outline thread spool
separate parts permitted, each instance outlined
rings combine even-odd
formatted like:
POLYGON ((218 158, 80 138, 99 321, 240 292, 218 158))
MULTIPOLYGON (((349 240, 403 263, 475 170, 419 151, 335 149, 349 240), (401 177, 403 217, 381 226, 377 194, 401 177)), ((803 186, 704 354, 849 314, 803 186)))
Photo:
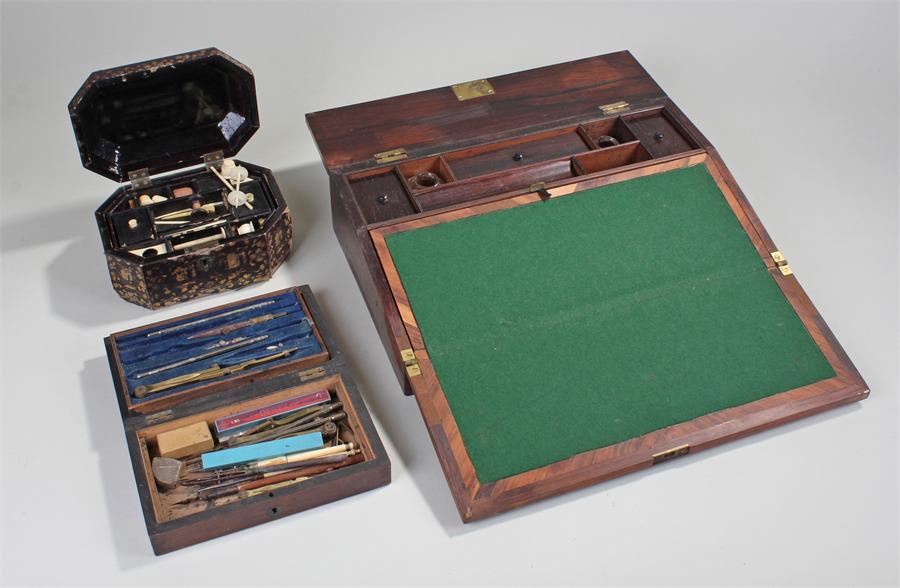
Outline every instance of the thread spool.
POLYGON ((142 194, 141 196, 140 194, 138 201, 140 206, 146 206, 152 203, 152 200, 150 196, 146 194, 142 194))
POLYGON ((226 199, 230 205, 236 208, 244 206, 252 210, 253 206, 251 205, 247 194, 239 190, 233 190, 227 195, 226 199))
POLYGON ((130 229, 134 229, 138 227, 138 223, 139 224, 137 219, 131 218, 133 219, 129 219, 127 224, 130 229))
POLYGON ((231 170, 236 166, 234 160, 230 159, 226 159, 222 161, 221 172, 223 176, 228 177, 231 170))
POLYGON ((150 200, 154 203, 164 202, 168 200, 166 197, 159 195, 153 195, 150 200))
POLYGON ((247 202, 246 194, 238 190, 232 190, 227 196, 227 200, 230 205, 234 207, 239 207, 244 206, 247 202))
POLYGON ((251 233, 256 230, 251 222, 247 222, 238 226, 237 233, 240 235, 251 233))
POLYGON ((236 166, 232 168, 226 176, 238 185, 247 179, 249 175, 248 171, 245 167, 241 166, 236 166))

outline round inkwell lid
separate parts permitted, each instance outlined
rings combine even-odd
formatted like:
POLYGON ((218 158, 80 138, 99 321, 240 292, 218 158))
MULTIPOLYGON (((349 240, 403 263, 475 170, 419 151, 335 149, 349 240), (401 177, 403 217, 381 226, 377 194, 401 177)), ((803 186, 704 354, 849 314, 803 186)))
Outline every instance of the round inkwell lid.
POLYGON ((210 48, 95 72, 90 75, 70 102, 68 107, 79 150, 84 167, 104 176, 121 182, 128 181, 130 172, 155 174, 202 163, 204 155, 221 151, 224 157, 234 156, 259 127, 259 120, 254 77, 249 68, 217 49, 210 48))

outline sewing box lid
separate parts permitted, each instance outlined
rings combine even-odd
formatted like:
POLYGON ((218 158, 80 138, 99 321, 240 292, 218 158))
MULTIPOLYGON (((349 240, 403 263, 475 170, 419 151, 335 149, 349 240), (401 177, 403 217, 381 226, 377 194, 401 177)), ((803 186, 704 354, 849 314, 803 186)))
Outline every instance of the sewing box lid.
POLYGON ((235 155, 259 127, 259 120, 254 77, 250 69, 214 47, 94 72, 87 79, 70 102, 68 108, 84 168, 122 183, 136 176, 152 175, 202 163, 204 155, 220 152, 225 158, 235 155))

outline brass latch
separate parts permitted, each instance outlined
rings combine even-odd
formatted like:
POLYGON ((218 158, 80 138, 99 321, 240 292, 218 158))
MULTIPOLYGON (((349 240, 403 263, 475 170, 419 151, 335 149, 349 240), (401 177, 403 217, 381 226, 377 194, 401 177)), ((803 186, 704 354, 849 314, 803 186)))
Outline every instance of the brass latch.
POLYGON ((310 369, 297 373, 298 377, 301 382, 304 382, 313 379, 322 377, 327 373, 323 367, 317 367, 310 369))
POLYGON ((162 411, 147 416, 145 419, 145 424, 149 425, 161 422, 168 419, 172 417, 173 411, 170 409, 162 411))
POLYGON ((406 368, 407 373, 410 378, 421 374, 421 370, 416 359, 414 351, 410 348, 401 350, 401 358, 406 368))
POLYGON ((378 164, 382 164, 405 159, 408 157, 405 148, 398 148, 387 151, 381 152, 374 154, 374 158, 378 164))
POLYGON ((612 103, 606 104, 599 107, 603 114, 606 115, 630 109, 629 108, 629 103, 625 101, 619 101, 612 103))
POLYGON ((771 256, 775 262, 778 268, 784 276, 789 276, 793 273, 786 259, 783 254, 779 251, 775 251, 771 253, 771 256))
POLYGON ((459 101, 463 101, 484 96, 493 95, 495 92, 489 81, 485 79, 481 79, 453 85, 451 88, 459 101))
POLYGON ((657 453, 652 456, 653 464, 657 464, 678 457, 688 454, 690 451, 690 444, 685 444, 665 451, 657 453))

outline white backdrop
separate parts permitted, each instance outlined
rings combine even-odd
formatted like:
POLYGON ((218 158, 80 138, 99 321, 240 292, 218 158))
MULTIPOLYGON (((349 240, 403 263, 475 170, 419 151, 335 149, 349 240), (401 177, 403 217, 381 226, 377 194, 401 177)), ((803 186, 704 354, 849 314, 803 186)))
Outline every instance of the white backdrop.
POLYGON ((10 584, 454 584, 691 584, 892 583, 897 581, 897 7, 896 3, 580 3, 519 1, 486 3, 65 3, 2 3, 2 578, 10 584), (628 48, 716 145, 819 309, 873 390, 867 401, 473 525, 461 525, 413 399, 403 397, 331 227, 326 178, 302 115, 309 112, 628 48), (151 555, 102 345, 105 334, 302 282, 311 284, 344 347, 393 461, 393 483, 385 488, 158 558, 151 555), (116 186, 81 168, 65 106, 90 71, 207 46, 218 46, 254 69, 263 126, 239 157, 274 169, 296 220, 295 252, 270 283, 153 312, 122 302, 110 287, 92 212, 116 186))

